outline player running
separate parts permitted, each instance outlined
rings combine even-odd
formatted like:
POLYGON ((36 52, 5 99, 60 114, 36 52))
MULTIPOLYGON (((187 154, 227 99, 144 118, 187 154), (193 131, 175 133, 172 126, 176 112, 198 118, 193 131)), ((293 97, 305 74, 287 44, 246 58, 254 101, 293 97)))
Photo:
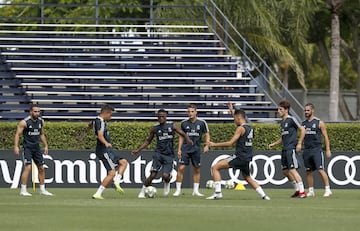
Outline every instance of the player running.
POLYGON ((297 170, 300 166, 298 154, 301 150, 302 143, 305 135, 305 129, 299 123, 295 118, 289 115, 290 103, 286 100, 284 100, 279 103, 278 109, 278 113, 282 120, 280 125, 281 129, 281 137, 276 142, 269 144, 269 148, 271 149, 276 145, 282 144, 281 162, 282 166, 283 174, 288 177, 289 181, 293 184, 295 189, 295 193, 290 197, 306 198, 306 193, 304 190, 304 185, 302 179, 297 170), (297 132, 299 128, 300 134, 299 139, 297 132))

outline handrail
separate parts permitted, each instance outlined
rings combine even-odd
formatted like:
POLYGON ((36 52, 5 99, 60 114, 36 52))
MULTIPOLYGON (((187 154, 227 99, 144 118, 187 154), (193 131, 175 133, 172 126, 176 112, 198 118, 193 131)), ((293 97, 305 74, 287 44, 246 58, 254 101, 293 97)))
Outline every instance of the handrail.
POLYGON ((271 102, 275 105, 282 99, 287 99, 291 104, 290 114, 300 121, 302 120, 302 117, 298 114, 303 111, 303 106, 296 98, 286 87, 266 62, 254 49, 241 34, 212 0, 204 0, 204 9, 206 12, 204 20, 209 27, 217 37, 221 41, 228 51, 239 54, 242 62, 251 64, 252 70, 247 72, 255 82, 256 82, 271 102), (242 48, 239 44, 239 39, 242 43, 242 48), (271 76, 271 81, 269 78, 271 76))

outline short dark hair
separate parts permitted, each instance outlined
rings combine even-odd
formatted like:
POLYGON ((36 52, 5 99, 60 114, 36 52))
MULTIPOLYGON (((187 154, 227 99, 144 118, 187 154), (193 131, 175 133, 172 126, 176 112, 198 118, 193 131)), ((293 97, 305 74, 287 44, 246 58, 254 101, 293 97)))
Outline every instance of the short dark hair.
POLYGON ((245 119, 246 118, 246 114, 244 110, 242 109, 236 109, 234 113, 234 115, 239 115, 243 118, 245 119))
POLYGON ((31 111, 34 110, 32 109, 36 107, 40 107, 39 104, 35 103, 34 104, 30 104, 29 110, 31 111))
POLYGON ((197 110, 197 108, 196 104, 192 103, 188 104, 187 108, 191 108, 197 110))
POLYGON ((116 110, 110 105, 106 104, 102 106, 101 109, 101 113, 106 112, 112 112, 116 110))
POLYGON ((289 101, 285 100, 283 100, 279 102, 279 106, 285 108, 283 109, 288 109, 289 110, 290 109, 290 105, 289 101))
POLYGON ((166 110, 162 108, 163 109, 159 109, 157 112, 157 114, 162 113, 166 113, 167 115, 167 111, 166 110))
POLYGON ((314 104, 310 103, 306 103, 308 104, 305 104, 305 107, 309 106, 310 107, 313 109, 315 109, 315 108, 314 104))

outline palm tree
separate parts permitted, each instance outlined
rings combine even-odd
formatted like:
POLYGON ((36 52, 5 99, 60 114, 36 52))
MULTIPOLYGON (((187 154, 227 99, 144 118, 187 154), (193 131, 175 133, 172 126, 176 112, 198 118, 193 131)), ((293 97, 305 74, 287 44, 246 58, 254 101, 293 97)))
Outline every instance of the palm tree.
POLYGON ((329 114, 329 120, 334 121, 338 121, 339 97, 339 83, 340 61, 340 30, 339 11, 341 7, 345 0, 327 0, 327 6, 331 13, 331 56, 330 87, 330 91, 329 114))

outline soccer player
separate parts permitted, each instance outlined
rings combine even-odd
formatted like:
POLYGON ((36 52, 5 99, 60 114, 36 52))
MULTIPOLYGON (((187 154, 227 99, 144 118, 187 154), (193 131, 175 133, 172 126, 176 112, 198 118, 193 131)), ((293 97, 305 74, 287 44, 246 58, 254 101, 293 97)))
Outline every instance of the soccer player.
POLYGON ((269 144, 269 148, 271 149, 276 145, 282 144, 281 162, 283 174, 285 175, 294 186, 295 192, 291 197, 306 198, 306 193, 304 190, 304 185, 302 179, 297 170, 300 166, 299 163, 298 154, 301 150, 302 143, 305 135, 305 130, 295 118, 289 115, 290 103, 286 100, 284 100, 279 103, 278 108, 278 113, 282 120, 280 124, 281 130, 281 137, 276 142, 269 144), (300 134, 298 139, 298 130, 300 130, 300 134))
POLYGON ((101 184, 96 192, 92 197, 94 199, 104 199, 102 196, 103 191, 107 188, 109 184, 113 181, 117 192, 124 193, 124 191, 121 187, 120 184, 123 174, 126 169, 128 164, 127 160, 122 158, 118 154, 113 153, 111 140, 109 132, 107 128, 107 124, 106 122, 110 120, 114 109, 112 106, 106 104, 101 107, 100 113, 97 117, 90 125, 92 125, 97 139, 96 150, 95 152, 99 160, 101 160, 108 173, 101 183, 101 184))
POLYGON ((182 136, 179 137, 178 154, 179 163, 176 181, 176 190, 173 196, 177 196, 181 195, 181 187, 183 179, 183 174, 186 166, 191 162, 193 166, 193 196, 205 196, 199 192, 200 176, 200 172, 201 140, 203 135, 205 135, 205 140, 204 153, 208 152, 209 148, 207 144, 210 140, 210 136, 208 127, 206 121, 201 119, 197 118, 197 108, 195 104, 189 104, 187 109, 188 119, 182 121, 180 127, 189 137, 193 141, 194 145, 189 144, 185 142, 182 136))
POLYGON ((229 103, 229 109, 234 118, 234 121, 237 126, 236 130, 232 138, 228 141, 219 143, 210 142, 207 144, 211 147, 227 147, 236 144, 235 154, 229 158, 221 160, 211 167, 213 178, 215 185, 215 193, 205 199, 221 199, 223 196, 221 190, 221 179, 220 170, 225 169, 229 169, 230 167, 234 169, 240 169, 244 178, 251 186, 259 194, 262 199, 266 200, 270 200, 270 197, 267 196, 260 185, 250 176, 250 162, 253 156, 252 149, 252 143, 254 134, 254 130, 250 125, 246 124, 246 115, 244 110, 238 109, 234 111, 231 103, 229 103))
POLYGON ((315 196, 313 180, 313 171, 317 170, 319 173, 324 183, 325 187, 325 192, 323 195, 324 197, 328 197, 332 195, 330 188, 329 181, 327 174, 324 169, 324 157, 322 149, 322 136, 324 137, 325 149, 327 158, 331 158, 331 155, 329 139, 327 133, 326 127, 324 122, 314 116, 314 112, 315 108, 311 102, 305 105, 304 109, 306 120, 303 121, 302 124, 306 131, 304 141, 304 148, 303 155, 304 163, 306 170, 307 184, 308 182, 309 190, 306 196, 315 196))
POLYGON ((175 154, 174 155, 173 143, 175 132, 184 137, 187 143, 192 144, 192 140, 179 128, 172 122, 167 122, 167 113, 163 108, 157 111, 158 123, 151 128, 148 136, 145 140, 143 144, 139 147, 131 152, 132 155, 136 155, 150 144, 155 135, 157 137, 157 143, 155 152, 153 155, 153 161, 150 176, 146 178, 144 182, 141 190, 139 194, 138 193, 138 198, 145 198, 145 191, 146 187, 150 186, 153 180, 161 169, 163 169, 162 176, 164 183, 164 196, 168 195, 170 191, 170 187, 171 173, 173 169, 173 165, 175 154))
POLYGON ((19 122, 14 139, 14 151, 15 155, 19 156, 20 152, 19 145, 19 141, 22 134, 23 138, 23 155, 24 167, 23 172, 21 178, 21 187, 20 196, 33 196, 27 190, 27 183, 29 175, 31 171, 31 164, 33 160, 38 170, 38 175, 40 186, 40 195, 53 196, 53 194, 49 192, 45 189, 45 174, 43 154, 48 156, 48 146, 46 137, 44 131, 45 126, 44 121, 40 116, 40 106, 36 104, 32 104, 30 107, 30 115, 25 118, 19 122), (42 154, 40 146, 40 140, 44 146, 44 151, 42 154))

